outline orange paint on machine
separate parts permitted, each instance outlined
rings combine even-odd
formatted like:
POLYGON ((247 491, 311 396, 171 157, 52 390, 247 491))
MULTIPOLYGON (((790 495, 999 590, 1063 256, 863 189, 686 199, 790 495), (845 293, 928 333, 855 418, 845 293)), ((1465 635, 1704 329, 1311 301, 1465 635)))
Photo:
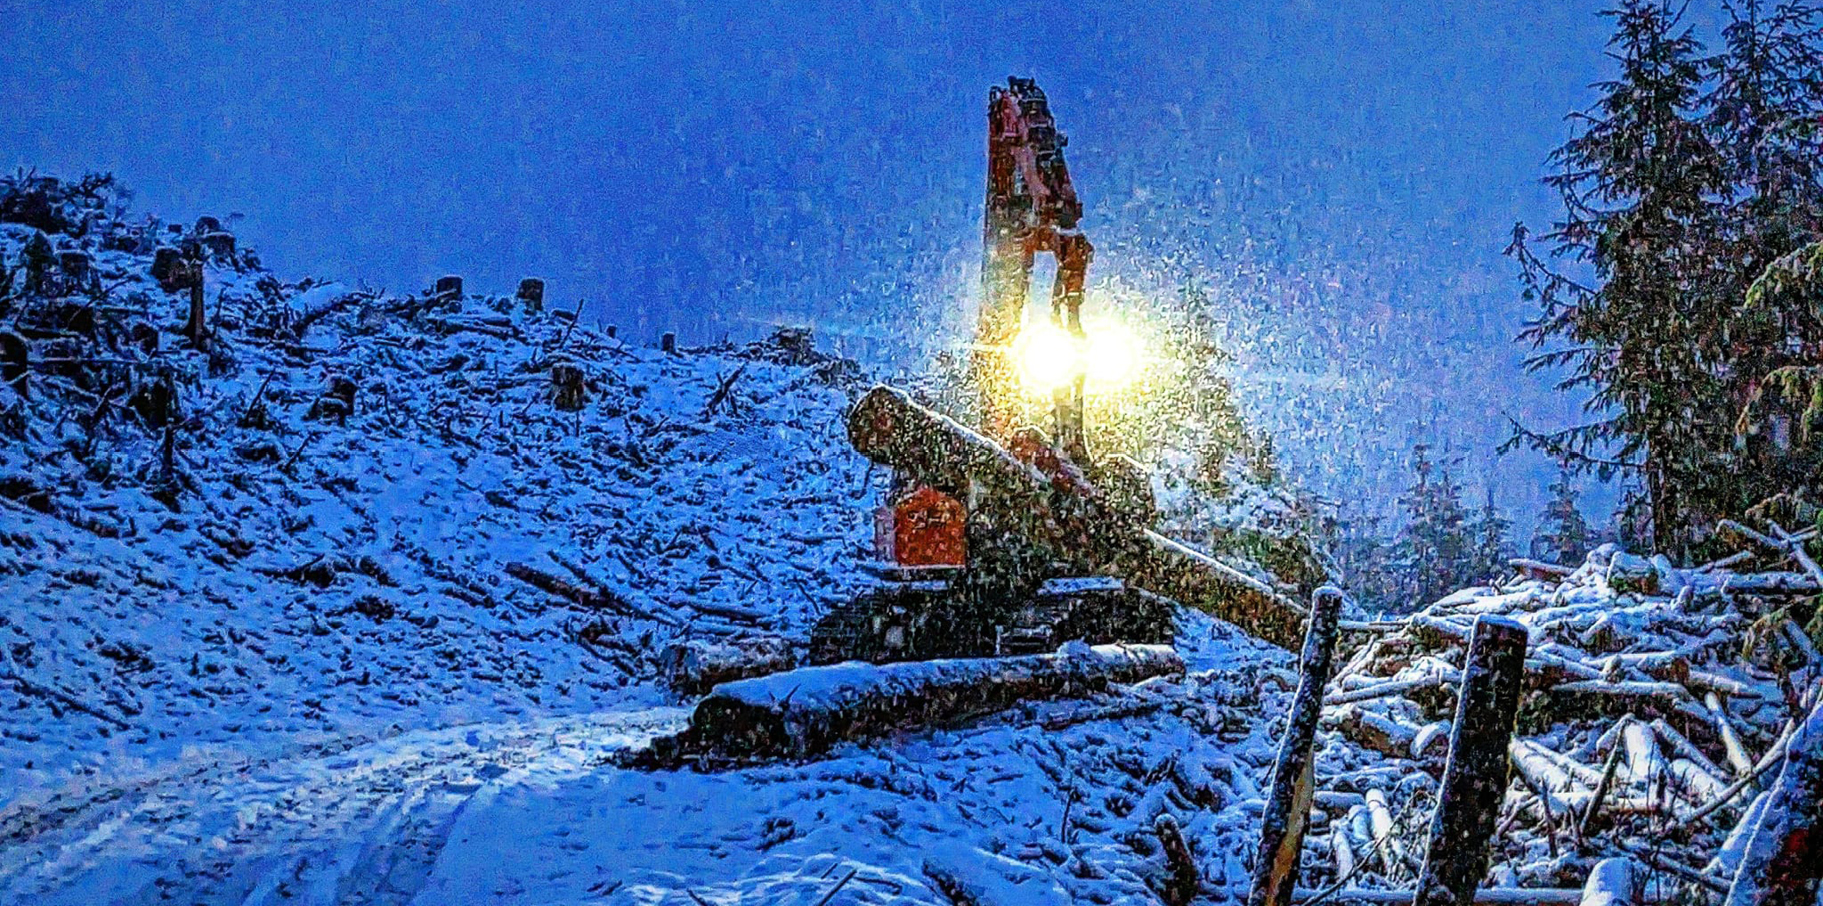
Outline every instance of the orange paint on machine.
POLYGON ((892 505, 881 507, 876 515, 876 544, 882 559, 903 566, 963 566, 966 561, 966 512, 962 504, 952 496, 927 486, 919 486, 899 497, 892 505))

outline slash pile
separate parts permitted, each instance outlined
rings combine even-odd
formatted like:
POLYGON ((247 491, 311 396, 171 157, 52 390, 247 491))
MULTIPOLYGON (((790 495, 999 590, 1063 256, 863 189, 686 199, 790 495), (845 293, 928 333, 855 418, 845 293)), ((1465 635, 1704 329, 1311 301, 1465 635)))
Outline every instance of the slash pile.
MULTIPOLYGON (((1694 569, 1675 568, 1666 557, 1641 558, 1605 544, 1575 568, 1517 559, 1518 577, 1501 587, 1464 589, 1402 620, 1351 625, 1366 638, 1333 677, 1325 696, 1325 750, 1318 769, 1318 793, 1304 863, 1307 881, 1357 888, 1410 887, 1427 845, 1427 826, 1445 760, 1463 656, 1475 618, 1494 613, 1517 621, 1527 629, 1526 691, 1509 754, 1513 771, 1495 838, 1491 880, 1495 888, 1578 888, 1602 858, 1626 857, 1645 871, 1640 897, 1707 900, 1727 891, 1794 733, 1818 701, 1823 662, 1804 626, 1812 619, 1823 577, 1802 546, 1814 532, 1766 534, 1728 523, 1726 528, 1799 565, 1800 572, 1737 572, 1749 552, 1694 569)), ((1553 891, 1513 892, 1521 901, 1542 902, 1553 891)))

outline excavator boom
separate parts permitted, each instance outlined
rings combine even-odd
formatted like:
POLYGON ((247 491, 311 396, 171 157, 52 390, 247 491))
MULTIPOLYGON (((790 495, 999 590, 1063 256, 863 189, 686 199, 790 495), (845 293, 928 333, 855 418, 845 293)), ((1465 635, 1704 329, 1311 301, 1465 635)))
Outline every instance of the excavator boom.
MULTIPOLYGON (((983 298, 973 361, 974 382, 983 399, 984 428, 992 437, 1005 441, 1016 427, 1018 389, 1010 353, 1024 318, 1035 255, 1049 252, 1058 261, 1051 302, 1051 321, 1079 342, 1084 338, 1080 315, 1084 286, 1094 248, 1078 227, 1083 212, 1062 153, 1068 139, 1057 129, 1046 97, 1033 80, 1009 77, 1007 87, 990 88, 988 108, 988 178, 984 218, 983 298)), ((1059 447, 1079 462, 1087 460, 1083 421, 1084 376, 1079 372, 1054 391, 1055 431, 1059 447)))

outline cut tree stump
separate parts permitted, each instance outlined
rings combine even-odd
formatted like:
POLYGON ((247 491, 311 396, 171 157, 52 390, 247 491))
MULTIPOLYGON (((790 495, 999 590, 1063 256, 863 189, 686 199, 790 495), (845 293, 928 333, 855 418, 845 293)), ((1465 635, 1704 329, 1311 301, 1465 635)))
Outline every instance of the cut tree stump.
POLYGON ((986 715, 1023 700, 1082 697, 1106 691, 1111 685, 1184 672, 1184 661, 1170 647, 1149 645, 1090 646, 1074 642, 1050 654, 875 664, 856 662, 806 668, 721 684, 697 705, 689 727, 680 734, 654 741, 649 762, 668 766, 698 756, 714 758, 811 757, 841 743, 986 715))
POLYGON ((1314 789, 1314 742, 1323 704, 1323 691, 1330 677, 1343 597, 1339 590, 1326 585, 1315 593, 1302 653, 1302 674, 1279 750, 1262 821, 1262 828, 1247 906, 1290 906, 1314 789))
POLYGON ((1470 906, 1490 861, 1490 843, 1507 785, 1508 752, 1522 690, 1527 633, 1520 623, 1503 617, 1483 616, 1476 620, 1463 671, 1445 771, 1431 825, 1429 842, 1413 906, 1470 906))
POLYGON ((555 408, 564 411, 579 411, 585 407, 587 396, 583 370, 578 366, 569 362, 557 362, 550 367, 554 392, 553 401, 555 408))
POLYGON ((545 285, 543 279, 527 277, 520 282, 517 292, 517 299, 524 305, 526 312, 535 314, 543 312, 543 305, 545 285))

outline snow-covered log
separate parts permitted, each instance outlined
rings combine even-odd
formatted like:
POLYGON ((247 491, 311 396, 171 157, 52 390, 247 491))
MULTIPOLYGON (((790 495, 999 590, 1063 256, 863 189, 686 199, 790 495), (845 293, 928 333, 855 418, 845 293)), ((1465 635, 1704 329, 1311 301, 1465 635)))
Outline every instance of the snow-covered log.
POLYGON ((1107 690, 1110 685, 1184 672, 1184 661, 1169 646, 1090 646, 1074 642, 1050 654, 994 658, 939 660, 878 665, 856 662, 806 668, 719 685, 697 705, 688 728, 679 735, 655 742, 652 755, 662 763, 694 755, 729 757, 813 756, 843 741, 866 739, 900 730, 938 725, 997 711, 1022 700, 1087 696, 1107 690))
POLYGON ((1384 791, 1378 788, 1371 788, 1365 794, 1365 803, 1371 835, 1372 845, 1377 848, 1381 864, 1386 874, 1391 875, 1403 870, 1408 860, 1404 847, 1395 834, 1395 823, 1384 791))
POLYGON ((1263 821, 1247 906, 1290 906, 1314 789, 1314 744, 1323 702, 1323 690, 1330 678, 1343 594, 1336 588, 1325 586, 1313 596, 1312 611, 1302 653, 1302 673, 1287 726, 1281 739, 1263 821))
POLYGON ((1817 900, 1819 880, 1823 878, 1823 704, 1813 710, 1789 745, 1785 763, 1760 813, 1759 822, 1748 840, 1726 900, 1726 906, 1809 906, 1817 900))
POLYGON ((1490 843, 1507 783, 1507 754, 1519 703, 1528 635, 1522 625, 1509 619, 1484 615, 1476 620, 1462 677, 1446 767, 1430 829, 1430 838, 1413 906, 1469 906, 1488 868, 1490 843))
POLYGON ((1724 746, 1727 759, 1738 776, 1745 775, 1752 770, 1753 764, 1736 732, 1725 708, 1719 697, 1712 692, 1705 696, 1704 701, 1716 724, 1717 729, 1724 746))
POLYGON ((1626 754, 1626 774, 1629 784, 1637 790, 1646 791, 1653 789, 1655 782, 1664 769, 1663 759, 1659 755, 1657 741, 1650 725, 1637 721, 1630 721, 1623 731, 1622 741, 1626 754))
POLYGON ((1635 883, 1636 875, 1634 863, 1625 857, 1605 859, 1599 862, 1591 869, 1581 896, 1580 906, 1633 906, 1635 899, 1635 883))
POLYGON ((666 682, 674 691, 684 695, 702 694, 718 684, 790 670, 797 665, 792 648, 784 639, 772 635, 721 641, 698 639, 685 640, 668 646, 660 658, 660 665, 666 682))
MULTIPOLYGON (((1800 724, 1823 690, 1817 679, 1823 659, 1800 627, 1810 611, 1790 598, 1821 584, 1807 572, 1740 574, 1730 569, 1748 558, 1727 558, 1697 569, 1677 568, 1664 557, 1633 557, 1614 567, 1618 549, 1603 545, 1571 572, 1543 568, 1497 589, 1468 589, 1445 597, 1407 618, 1370 624, 1375 635, 1343 666, 1330 686, 1324 725, 1339 731, 1342 758, 1375 763, 1375 753, 1403 760, 1422 755, 1422 722, 1448 716, 1459 691, 1452 685, 1479 617, 1504 616, 1522 625, 1528 638, 1519 738, 1507 748, 1523 788, 1507 791, 1494 884, 1544 881, 1536 848, 1558 846, 1567 833, 1589 852, 1630 853, 1642 871, 1660 872, 1673 883, 1636 886, 1635 903, 1718 892, 1735 873, 1766 804, 1752 792, 1771 783, 1800 724)), ((1408 876, 1409 857, 1369 841, 1392 825, 1387 799, 1399 791, 1377 778, 1343 783, 1369 793, 1359 813, 1331 829, 1361 871, 1380 873, 1382 884, 1408 876)), ((1381 768, 1395 775, 1410 770, 1401 764, 1381 768)), ((1338 783, 1318 770, 1319 785, 1338 783)), ((1333 891, 1325 901, 1355 899, 1333 891)))
POLYGON ((1358 745, 1390 757, 1401 758, 1413 757, 1413 748, 1418 735, 1423 728, 1389 715, 1360 708, 1344 708, 1336 722, 1342 733, 1358 745))

